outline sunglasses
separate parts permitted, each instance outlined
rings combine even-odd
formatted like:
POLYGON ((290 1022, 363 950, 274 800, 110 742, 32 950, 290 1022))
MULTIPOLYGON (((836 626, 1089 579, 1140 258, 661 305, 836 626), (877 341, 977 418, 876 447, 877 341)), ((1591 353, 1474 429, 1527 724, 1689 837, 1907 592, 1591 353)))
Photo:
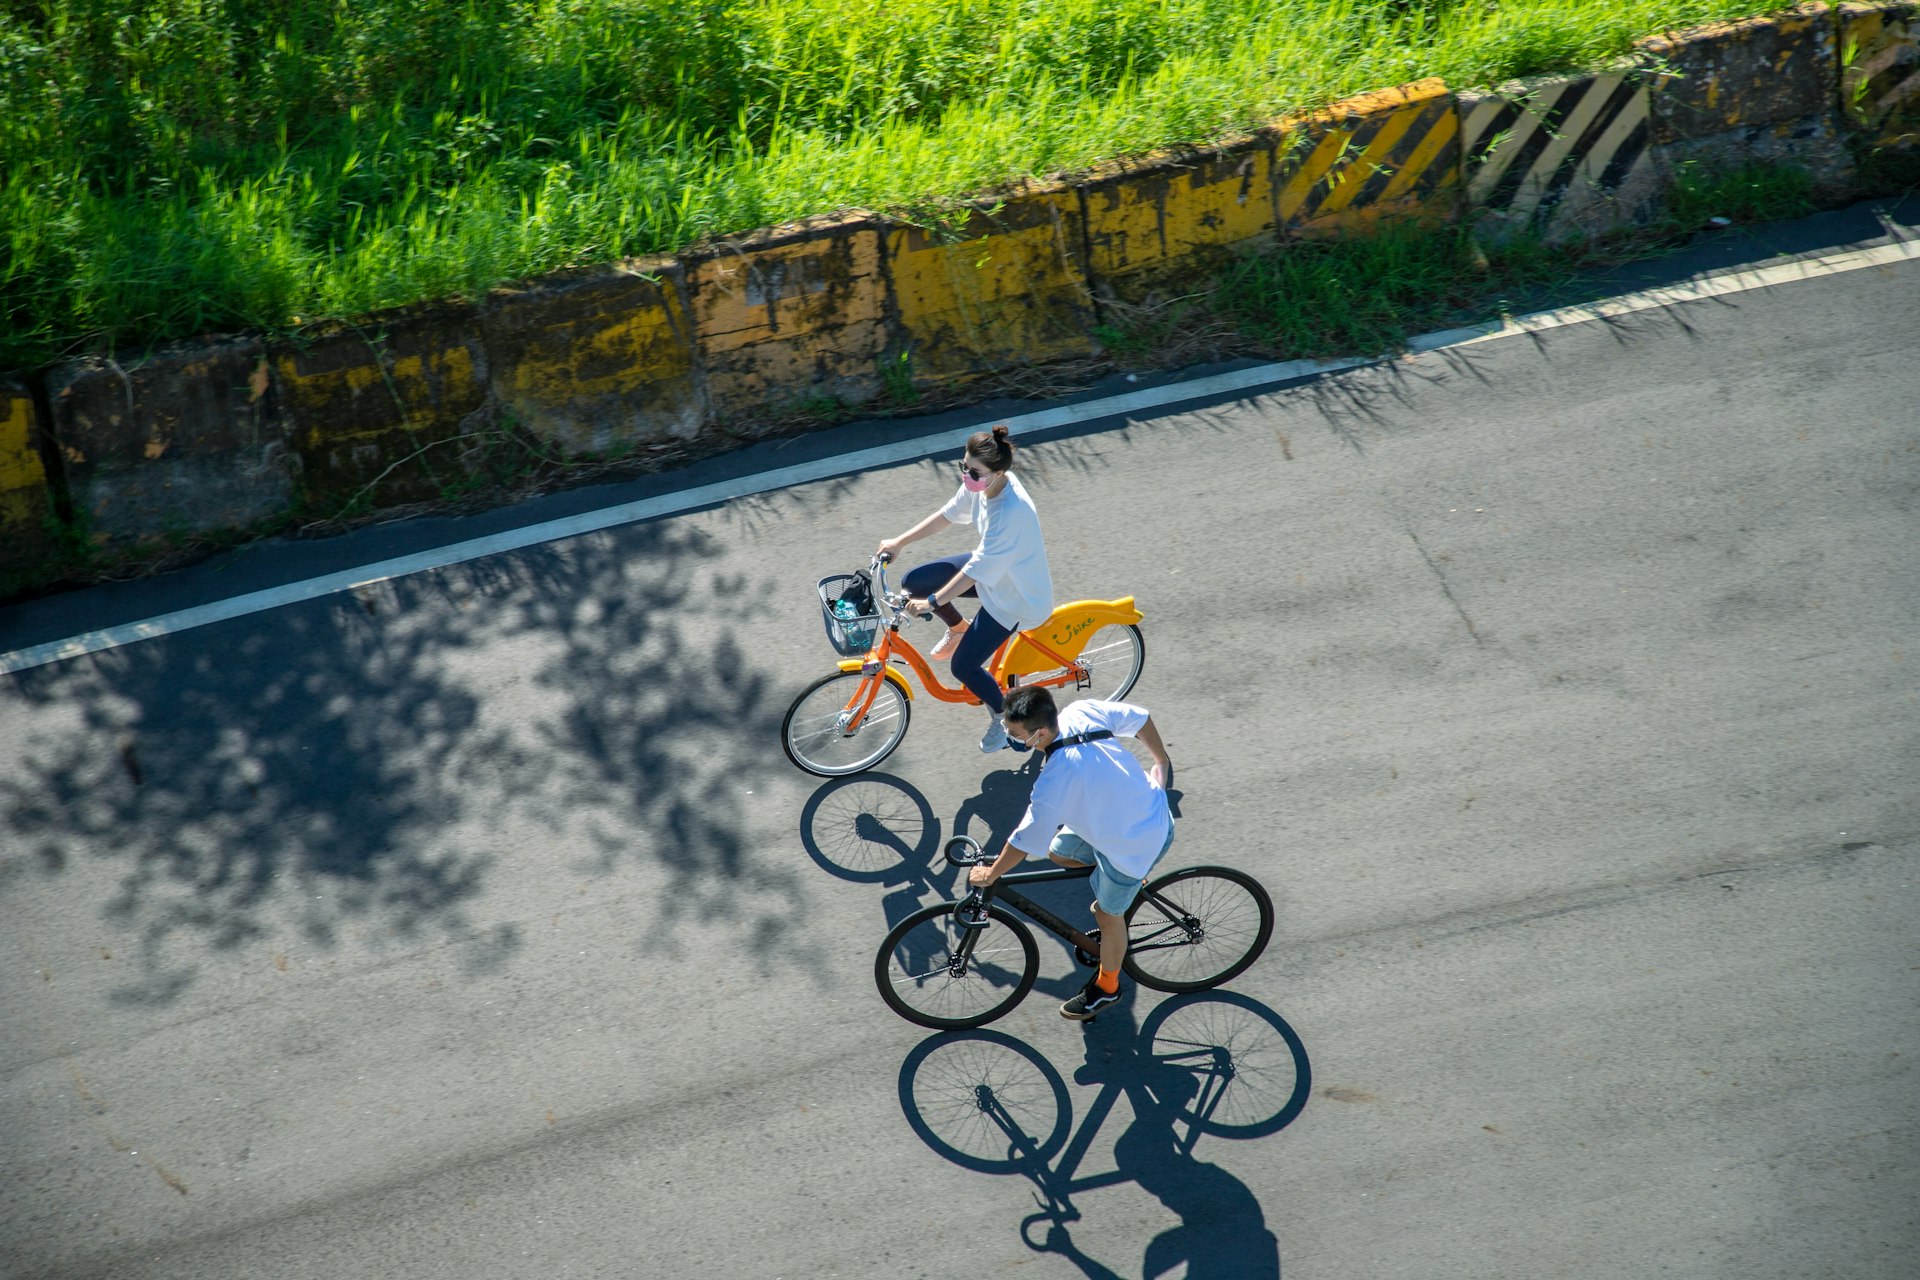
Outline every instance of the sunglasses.
POLYGON ((961 474, 976 481, 987 478, 992 472, 978 472, 964 461, 958 466, 961 474))

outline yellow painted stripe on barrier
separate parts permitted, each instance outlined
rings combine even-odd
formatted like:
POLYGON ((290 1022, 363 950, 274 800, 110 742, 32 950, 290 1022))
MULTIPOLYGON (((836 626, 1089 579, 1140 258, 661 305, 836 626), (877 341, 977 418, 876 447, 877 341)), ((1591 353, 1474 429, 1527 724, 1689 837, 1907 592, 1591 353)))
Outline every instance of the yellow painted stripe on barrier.
MULTIPOLYGON (((1428 177, 1437 163, 1446 163, 1442 158, 1447 149, 1456 144, 1459 136, 1459 120, 1457 111, 1450 109, 1433 126, 1406 163, 1394 177, 1379 201, 1385 203, 1406 198, 1416 185, 1428 177)), ((1457 174, 1459 162, 1457 155, 1452 162, 1457 174)))
POLYGON ((1358 155, 1350 153, 1345 161, 1327 173, 1327 196, 1308 212, 1310 217, 1330 217, 1351 205, 1369 178, 1380 172, 1380 164, 1412 125, 1417 111, 1405 109, 1385 118, 1376 133, 1357 149, 1358 155))
POLYGON ((0 577, 16 571, 33 571, 51 542, 45 522, 53 512, 52 491, 34 437, 34 406, 30 394, 16 384, 7 385, 0 396, 0 458, 0 577))
POLYGON ((1329 175, 1331 185, 1327 194, 1316 209, 1311 211, 1312 216, 1325 216, 1339 213, 1349 207, 1362 190, 1367 180, 1375 176, 1394 147, 1413 125, 1419 113, 1419 108, 1403 108, 1386 119, 1372 138, 1367 141, 1358 155, 1329 175))
POLYGON ((1352 141, 1352 135, 1339 129, 1329 129, 1283 188, 1278 199, 1281 221, 1289 220, 1300 208, 1307 194, 1326 172, 1344 156, 1352 141))
POLYGON ((17 394, 9 394, 4 404, 5 416, 0 418, 0 492, 45 489, 47 479, 43 464, 32 439, 33 407, 31 398, 17 394))
POLYGON ((1458 124, 1451 94, 1442 81, 1432 78, 1398 88, 1362 95, 1296 122, 1294 153, 1282 162, 1286 176, 1276 201, 1281 223, 1296 225, 1370 214, 1382 205, 1458 184, 1458 124))
POLYGON ((814 220, 761 239, 720 246, 691 260, 692 323, 707 395, 716 413, 723 416, 775 410, 809 395, 826 395, 847 403, 859 403, 879 392, 879 361, 887 342, 879 224, 864 214, 814 220))

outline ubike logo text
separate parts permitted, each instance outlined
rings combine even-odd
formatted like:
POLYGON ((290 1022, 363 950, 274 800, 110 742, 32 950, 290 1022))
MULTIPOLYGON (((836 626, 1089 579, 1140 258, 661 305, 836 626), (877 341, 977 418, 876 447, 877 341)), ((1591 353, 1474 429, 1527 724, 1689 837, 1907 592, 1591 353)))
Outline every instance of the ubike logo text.
POLYGON ((1055 633, 1052 639, 1055 646, 1064 646, 1094 626, 1095 619, 1088 617, 1067 625, 1064 631, 1055 633))

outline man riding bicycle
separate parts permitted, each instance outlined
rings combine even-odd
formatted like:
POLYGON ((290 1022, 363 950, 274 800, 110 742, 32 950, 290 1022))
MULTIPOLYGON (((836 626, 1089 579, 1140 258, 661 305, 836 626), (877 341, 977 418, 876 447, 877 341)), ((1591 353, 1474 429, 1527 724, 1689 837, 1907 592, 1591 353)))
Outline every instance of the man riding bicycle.
POLYGON ((1046 841, 1050 860, 1067 868, 1093 864, 1094 916, 1100 932, 1098 970, 1082 991, 1061 1005, 1062 1016, 1084 1022, 1118 999, 1120 969, 1128 947, 1125 915, 1140 887, 1171 845, 1175 827, 1166 791, 1173 769, 1157 729, 1145 709, 1122 702, 1084 700, 1059 710, 1046 687, 1018 687, 1006 695, 1002 718, 1009 737, 1046 756, 1024 816, 993 863, 972 868, 969 882, 983 888, 1013 868, 1046 841), (1117 741, 1117 737, 1138 737, 1155 762, 1150 773, 1117 741))

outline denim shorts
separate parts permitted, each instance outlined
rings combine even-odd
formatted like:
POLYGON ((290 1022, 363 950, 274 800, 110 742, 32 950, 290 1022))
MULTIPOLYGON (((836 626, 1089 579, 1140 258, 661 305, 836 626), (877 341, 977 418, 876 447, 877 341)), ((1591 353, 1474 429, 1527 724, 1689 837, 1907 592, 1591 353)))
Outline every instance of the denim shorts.
MULTIPOLYGON (((1096 903, 1100 909, 1110 915, 1123 916, 1132 903, 1146 877, 1128 877, 1111 867, 1104 854, 1068 828, 1061 828, 1050 844, 1049 853, 1079 863, 1093 862, 1095 868, 1091 877, 1096 903)), ((1157 867, 1171 845, 1174 835, 1171 822, 1169 834, 1148 875, 1157 867)))

